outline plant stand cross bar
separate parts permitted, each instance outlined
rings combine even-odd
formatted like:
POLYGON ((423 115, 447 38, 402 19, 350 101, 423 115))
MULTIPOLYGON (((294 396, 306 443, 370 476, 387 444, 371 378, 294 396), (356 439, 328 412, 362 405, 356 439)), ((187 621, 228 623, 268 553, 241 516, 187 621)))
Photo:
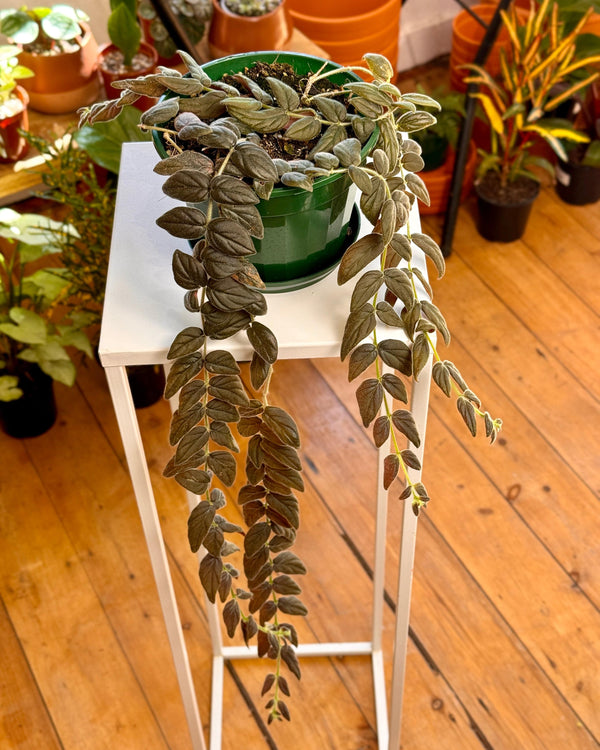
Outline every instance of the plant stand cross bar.
MULTIPOLYGON (((175 333, 187 325, 197 324, 196 317, 181 306, 181 291, 172 280, 170 270, 174 239, 155 225, 156 216, 174 203, 161 192, 162 179, 151 171, 157 158, 151 143, 124 144, 99 351, 108 380, 157 587, 194 750, 206 750, 187 651, 140 432, 125 370, 128 364, 166 364, 166 354, 175 333)), ((388 446, 384 445, 379 450, 371 641, 300 644, 297 650, 299 657, 371 655, 379 750, 399 750, 413 564, 417 524, 410 503, 404 503, 397 596, 389 722, 382 646, 387 498, 381 482, 383 462, 388 446)), ((278 337, 280 360, 337 356, 351 293, 350 285, 338 288, 334 272, 314 286, 293 292, 268 295, 269 312, 265 321, 278 337)), ((224 660, 257 658, 256 649, 223 645, 217 607, 206 602, 213 652, 213 664, 210 750, 221 748, 224 660)), ((431 360, 413 386, 411 409, 423 442, 416 453, 422 461, 428 403, 431 360)), ((232 354, 240 361, 249 360, 252 352, 243 334, 230 340, 232 354)), ((425 259, 415 252, 415 261, 426 275, 425 259)), ((418 214, 416 208, 411 219, 413 230, 418 230, 418 214)), ((187 494, 192 508, 198 499, 187 494)), ((393 336, 396 329, 386 329, 386 336, 393 336)), ((413 480, 417 481, 418 473, 413 471, 413 480)))

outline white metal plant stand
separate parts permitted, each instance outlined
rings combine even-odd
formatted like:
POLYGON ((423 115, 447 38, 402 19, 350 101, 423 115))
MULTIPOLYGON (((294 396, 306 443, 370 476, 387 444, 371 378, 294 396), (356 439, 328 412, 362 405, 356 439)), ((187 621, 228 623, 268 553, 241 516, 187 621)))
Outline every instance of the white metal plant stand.
MULTIPOLYGON (((126 144, 123 149, 99 352, 107 377, 147 543, 194 750, 206 750, 186 647, 141 437, 125 369, 128 364, 166 364, 166 353, 176 333, 184 327, 197 324, 197 317, 183 309, 181 289, 173 282, 169 264, 177 241, 154 224, 157 217, 176 203, 161 192, 162 179, 151 171, 157 159, 151 143, 126 144)), ((382 465, 389 446, 383 445, 379 453, 371 641, 301 644, 297 651, 299 657, 371 655, 379 750, 399 750, 411 590, 417 522, 409 503, 404 502, 389 719, 383 665, 382 634, 383 619, 387 493, 382 486, 382 465)), ((269 312, 264 320, 278 338, 280 360, 337 356, 350 301, 352 284, 338 288, 334 273, 312 287, 293 292, 268 295, 269 312)), ((213 651, 210 750, 219 750, 221 742, 223 674, 225 659, 256 658, 256 649, 223 646, 217 607, 207 606, 213 651)), ((411 409, 422 440, 416 453, 422 461, 428 404, 431 360, 413 387, 411 409)), ((250 360, 252 351, 244 335, 228 340, 228 348, 239 361, 250 360)), ((419 250, 415 262, 426 275, 425 261, 419 250)), ((420 225, 416 208, 411 218, 413 232, 420 225)), ((386 337, 397 335, 397 329, 386 328, 386 337)), ((191 507, 198 501, 193 495, 189 500, 191 507)), ((367 231, 368 222, 363 221, 363 231, 367 231)))

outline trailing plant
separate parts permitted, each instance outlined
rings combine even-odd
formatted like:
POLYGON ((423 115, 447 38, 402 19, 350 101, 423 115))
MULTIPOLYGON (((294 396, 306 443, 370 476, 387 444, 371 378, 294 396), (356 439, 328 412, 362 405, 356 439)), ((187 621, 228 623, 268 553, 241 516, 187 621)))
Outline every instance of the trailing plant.
POLYGON ((282 0, 222 0, 224 7, 232 13, 245 16, 260 16, 272 12, 277 6, 281 4, 282 0))
POLYGON ((24 6, 17 8, 4 9, 0 11, 0 32, 5 35, 16 44, 20 45, 27 51, 38 54, 48 54, 54 51, 64 52, 66 48, 64 42, 77 42, 82 35, 80 21, 89 22, 89 17, 85 12, 64 4, 58 4, 51 7, 37 7, 29 9, 24 6))
POLYGON ((67 351, 67 347, 74 347, 92 356, 90 344, 83 330, 85 323, 75 314, 67 316, 61 308, 70 280, 68 271, 48 262, 53 255, 59 253, 66 237, 75 237, 75 230, 70 226, 36 214, 21 214, 9 208, 0 208, 0 236, 2 243, 0 258, 0 401, 10 401, 20 398, 22 393, 18 385, 18 374, 24 362, 35 363, 50 377, 67 385, 73 385, 76 375, 76 369, 67 351))
POLYGON ((560 158, 567 159, 561 139, 574 142, 587 142, 587 136, 575 130, 568 121, 556 120, 548 115, 558 106, 600 76, 600 71, 594 69, 583 80, 571 81, 573 74, 600 63, 600 55, 576 57, 576 43, 582 29, 592 12, 590 7, 571 31, 567 32, 564 23, 560 18, 558 4, 543 0, 530 14, 526 21, 521 20, 513 6, 508 12, 502 11, 503 22, 510 36, 510 48, 507 54, 501 51, 501 80, 496 82, 483 67, 468 65, 472 72, 466 82, 481 85, 484 90, 472 94, 480 103, 491 128, 491 146, 489 151, 481 150, 482 160, 477 170, 480 177, 491 171, 498 174, 503 187, 523 176, 539 182, 536 168, 541 168, 553 174, 555 169, 548 161, 532 152, 535 146, 542 142, 546 142, 560 158))
POLYGON ((273 332, 259 320, 268 310, 262 283, 251 261, 255 250, 253 238, 263 238, 263 223, 256 204, 267 200, 276 184, 312 191, 314 182, 331 175, 348 176, 360 192, 360 208, 373 229, 346 249, 338 270, 339 285, 356 279, 341 344, 341 359, 348 362, 349 380, 359 380, 357 399, 363 424, 372 431, 376 446, 391 445, 385 461, 384 484, 387 490, 398 476, 404 487, 399 495, 418 514, 430 500, 424 484, 411 478, 410 469, 421 469, 415 451, 421 440, 410 411, 395 404, 408 401, 406 381, 420 376, 433 355, 433 379, 446 396, 456 398, 459 413, 473 436, 481 428, 493 443, 502 423, 487 412, 454 365, 440 355, 435 341, 436 331, 447 344, 451 338, 442 314, 432 301, 432 290, 412 256, 419 250, 429 257, 441 277, 445 263, 437 243, 414 227, 410 210, 416 198, 428 202, 427 190, 417 173, 425 166, 413 134, 436 122, 434 116, 420 108, 438 106, 422 93, 402 93, 392 82, 393 66, 381 55, 365 55, 365 67, 325 70, 326 64, 301 78, 289 66, 277 65, 255 77, 250 69, 214 82, 190 56, 180 52, 190 74, 184 78, 175 69, 118 84, 124 88, 120 100, 93 105, 82 112, 82 122, 91 123, 109 119, 140 95, 169 95, 141 116, 141 127, 160 133, 171 155, 157 164, 154 171, 166 177, 164 194, 187 204, 169 209, 156 222, 173 236, 193 242, 192 252, 177 249, 172 257, 175 282, 185 290, 184 307, 198 314, 198 323, 177 334, 167 355, 172 364, 166 388, 167 399, 179 394, 179 405, 172 418, 170 440, 176 450, 164 472, 201 498, 189 517, 189 540, 194 551, 204 548, 199 577, 210 601, 223 601, 223 617, 230 636, 240 627, 246 643, 256 635, 259 655, 274 658, 275 667, 265 680, 263 692, 271 691, 267 720, 290 718, 282 696, 289 693, 280 668, 283 661, 298 678, 301 674, 295 654, 296 632, 286 616, 306 614, 294 576, 305 573, 303 562, 291 550, 300 521, 297 493, 303 490, 298 431, 292 417, 270 400, 269 385, 279 349, 273 332), (248 439, 245 478, 237 498, 248 528, 245 532, 220 515, 227 498, 216 482, 229 486, 235 482, 239 438, 248 439), (242 381, 237 363, 221 342, 243 331, 252 349, 249 390, 242 381), (227 558, 238 550, 228 535, 243 535, 243 568, 247 584, 227 558), (372 76, 374 81, 346 80, 338 74, 352 70, 372 76), (277 142, 292 161, 267 154, 268 143, 277 142))
POLYGON ((16 97, 15 89, 19 80, 34 76, 33 72, 25 66, 19 64, 18 60, 19 48, 13 45, 0 45, 0 117, 8 116, 13 113, 9 107, 3 115, 3 109, 11 99, 16 97))

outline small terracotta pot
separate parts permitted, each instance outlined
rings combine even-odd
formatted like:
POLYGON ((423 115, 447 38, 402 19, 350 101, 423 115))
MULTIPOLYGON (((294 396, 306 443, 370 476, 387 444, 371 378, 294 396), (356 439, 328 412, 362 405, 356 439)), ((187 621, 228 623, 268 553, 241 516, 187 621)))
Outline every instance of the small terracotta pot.
POLYGON ((28 114, 27 110, 29 98, 27 91, 21 86, 17 86, 15 90, 16 97, 22 105, 20 110, 9 116, 0 120, 0 163, 12 163, 18 161, 26 152, 28 148, 28 144, 24 137, 20 135, 19 130, 27 130, 29 125, 28 114))
POLYGON ((213 13, 208 36, 209 50, 212 58, 218 58, 240 53, 249 52, 257 50, 274 50, 283 49, 292 34, 293 27, 285 0, 270 13, 260 16, 241 16, 232 13, 223 6, 219 0, 212 0, 213 13))
POLYGON ((34 71, 34 77, 24 80, 22 84, 29 94, 31 108, 44 113, 55 114, 74 112, 77 108, 91 103, 97 99, 99 91, 99 82, 97 76, 97 63, 98 45, 87 24, 81 23, 83 33, 79 50, 53 55, 45 55, 33 54, 24 50, 19 54, 19 62, 34 71))
POLYGON ((367 4, 362 0, 348 0, 343 4, 336 0, 288 0, 292 19, 296 27, 318 45, 326 50, 330 58, 343 65, 360 64, 364 53, 371 52, 382 54, 395 66, 397 62, 401 1, 397 0, 372 0, 367 4))
MULTIPOLYGON (((430 207, 423 203, 419 203, 419 210, 422 215, 428 215, 444 213, 446 209, 450 195, 450 191, 455 160, 455 152, 451 151, 445 162, 438 168, 427 172, 423 171, 419 173, 427 188, 430 196, 430 207)), ((461 201, 465 200, 472 188, 473 184, 477 157, 476 145, 472 141, 469 146, 469 151, 461 191, 461 201)))
MULTIPOLYGON (((450 83, 452 89, 465 92, 467 87, 463 79, 470 75, 470 71, 459 69, 462 65, 473 62, 485 34, 485 28, 474 19, 467 11, 463 10, 454 18, 452 30, 452 44, 450 58, 450 83)), ((502 25, 491 49, 485 65, 486 70, 495 78, 500 72, 500 49, 508 51, 510 47, 510 39, 507 31, 502 25)), ((490 22, 495 12, 495 7, 490 4, 474 5, 471 10, 479 16, 486 24, 490 22)), ((524 19, 528 16, 526 11, 518 9, 517 13, 524 19)))
MULTIPOLYGON (((147 43, 142 41, 140 44, 139 52, 153 62, 141 68, 130 68, 118 73, 113 72, 107 69, 103 63, 104 58, 119 50, 116 46, 110 43, 102 45, 98 51, 98 68, 104 88, 107 99, 115 99, 120 96, 121 90, 113 87, 112 84, 114 81, 143 76, 148 75, 154 72, 158 63, 158 53, 154 47, 147 43)), ((141 97, 134 103, 138 109, 145 110, 156 103, 156 99, 148 97, 141 97)))

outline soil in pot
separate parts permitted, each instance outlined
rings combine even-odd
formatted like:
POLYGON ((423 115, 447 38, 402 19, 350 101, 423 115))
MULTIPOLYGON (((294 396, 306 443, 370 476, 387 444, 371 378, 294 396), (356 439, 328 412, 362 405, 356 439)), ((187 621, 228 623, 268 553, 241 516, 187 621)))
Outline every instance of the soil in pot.
POLYGON ((539 183, 525 177, 521 177, 505 185, 501 184, 500 176, 489 171, 475 187, 478 198, 478 207, 477 228, 482 237, 494 242, 511 242, 519 239, 524 233, 532 205, 539 192, 539 183))
POLYGON ((57 413, 52 378, 44 373, 35 363, 23 363, 19 368, 18 376, 19 380, 18 385, 23 392, 21 398, 8 402, 0 401, 0 423, 4 432, 12 437, 19 438, 35 437, 44 433, 52 427, 56 420, 57 413))

